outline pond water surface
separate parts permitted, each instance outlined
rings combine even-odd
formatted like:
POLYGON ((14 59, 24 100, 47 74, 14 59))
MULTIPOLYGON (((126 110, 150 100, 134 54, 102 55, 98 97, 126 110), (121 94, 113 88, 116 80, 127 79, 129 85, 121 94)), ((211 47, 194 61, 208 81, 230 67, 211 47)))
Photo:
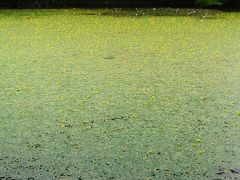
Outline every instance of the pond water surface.
POLYGON ((0 179, 81 179, 240 179, 240 29, 240 13, 226 13, 217 11, 182 9, 146 9, 129 10, 111 9, 83 10, 0 10, 0 179))

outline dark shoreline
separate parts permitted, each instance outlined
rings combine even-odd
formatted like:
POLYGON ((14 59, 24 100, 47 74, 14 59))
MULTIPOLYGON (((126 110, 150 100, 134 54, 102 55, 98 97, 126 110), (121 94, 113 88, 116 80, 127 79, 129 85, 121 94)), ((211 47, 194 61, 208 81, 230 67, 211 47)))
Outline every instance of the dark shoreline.
POLYGON ((118 1, 114 0, 86 0, 67 1, 63 2, 61 1, 57 2, 53 2, 46 0, 42 2, 41 1, 29 2, 24 3, 24 1, 17 1, 13 0, 8 2, 6 1, 0 1, 0 9, 58 9, 81 8, 95 8, 93 9, 100 8, 181 8, 204 9, 214 9, 228 11, 240 11, 240 0, 225 0, 225 2, 221 5, 216 5, 202 6, 198 4, 195 3, 197 2, 193 0, 179 1, 171 1, 169 0, 168 2, 163 0, 129 0, 131 1, 123 0, 118 1))

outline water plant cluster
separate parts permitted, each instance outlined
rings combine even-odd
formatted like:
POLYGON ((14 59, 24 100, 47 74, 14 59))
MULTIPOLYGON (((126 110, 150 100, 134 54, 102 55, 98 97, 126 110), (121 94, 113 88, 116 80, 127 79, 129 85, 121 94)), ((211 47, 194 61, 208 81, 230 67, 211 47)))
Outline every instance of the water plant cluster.
POLYGON ((177 9, 165 10, 155 8, 143 11, 139 10, 126 11, 104 9, 28 10, 0 10, 0 179, 80 180, 91 179, 184 179, 189 180, 204 179, 240 179, 240 148, 239 144, 240 134, 240 81, 240 33, 239 29, 240 13, 203 10, 181 10, 177 9))

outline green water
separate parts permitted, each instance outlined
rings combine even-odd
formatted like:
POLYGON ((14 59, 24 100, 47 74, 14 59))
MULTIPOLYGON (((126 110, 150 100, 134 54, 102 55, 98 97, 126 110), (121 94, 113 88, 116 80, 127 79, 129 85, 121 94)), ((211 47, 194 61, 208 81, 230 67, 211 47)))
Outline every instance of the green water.
POLYGON ((240 179, 240 174, 236 172, 240 167, 240 18, 240 13, 209 12, 204 10, 196 15, 184 11, 182 15, 168 15, 146 13, 131 10, 127 13, 113 13, 109 10, 0 10, 0 177, 19 179, 32 178, 42 180, 59 179, 63 180, 88 179, 205 179, 240 179))

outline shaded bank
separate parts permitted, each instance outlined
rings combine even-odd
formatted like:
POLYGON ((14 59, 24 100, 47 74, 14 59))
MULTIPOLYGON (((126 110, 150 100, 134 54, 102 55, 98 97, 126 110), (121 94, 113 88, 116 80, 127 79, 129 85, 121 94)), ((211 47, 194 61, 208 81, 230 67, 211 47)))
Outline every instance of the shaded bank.
POLYGON ((158 6, 177 7, 175 6, 182 7, 197 7, 203 5, 205 2, 205 5, 217 5, 219 1, 221 5, 225 7, 240 7, 240 0, 215 0, 211 1, 205 0, 186 0, 182 1, 176 0, 130 0, 132 1, 125 0, 1 0, 0 3, 0 8, 61 8, 82 7, 94 7, 98 6, 105 7, 109 6, 112 7, 112 6, 117 7, 141 7, 158 6))

